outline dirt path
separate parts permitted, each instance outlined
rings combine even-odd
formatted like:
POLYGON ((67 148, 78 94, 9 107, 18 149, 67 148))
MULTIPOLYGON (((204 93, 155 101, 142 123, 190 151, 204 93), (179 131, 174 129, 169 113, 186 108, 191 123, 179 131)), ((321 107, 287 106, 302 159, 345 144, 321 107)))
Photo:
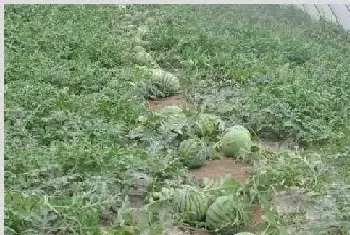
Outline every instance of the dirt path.
POLYGON ((202 181, 205 177, 216 180, 228 174, 232 175, 235 179, 242 183, 245 183, 247 179, 248 180, 252 166, 248 164, 237 162, 235 160, 231 159, 222 159, 218 160, 214 160, 210 161, 204 166, 198 169, 190 170, 190 174, 196 179, 200 181, 202 181))
POLYGON ((149 101, 149 105, 151 110, 153 111, 157 111, 167 106, 175 105, 181 107, 188 107, 192 106, 185 98, 180 95, 175 95, 177 96, 166 97, 168 98, 157 99, 149 101))

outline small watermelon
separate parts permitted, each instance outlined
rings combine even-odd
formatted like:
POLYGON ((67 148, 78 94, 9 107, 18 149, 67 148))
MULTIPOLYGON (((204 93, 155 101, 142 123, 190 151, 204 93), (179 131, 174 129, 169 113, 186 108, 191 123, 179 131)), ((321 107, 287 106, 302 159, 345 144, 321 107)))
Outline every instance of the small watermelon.
POLYGON ((203 136, 211 137, 215 137, 220 133, 223 131, 224 125, 222 120, 216 116, 215 115, 202 113, 203 114, 199 114, 198 119, 195 126, 196 130, 196 134, 200 137, 205 137, 203 136))
POLYGON ((199 222, 204 221, 205 216, 208 206, 208 201, 205 194, 197 189, 193 188, 185 188, 176 190, 173 202, 173 211, 181 215, 182 219, 187 222, 199 222))
MULTIPOLYGON (((149 65, 153 66, 157 64, 156 63, 151 54, 147 52, 144 50, 140 50, 135 53, 135 62, 140 65, 149 65)), ((142 47, 137 47, 140 48, 142 47)))
POLYGON ((236 126, 229 128, 227 132, 224 135, 221 140, 221 146, 222 150, 226 156, 233 156, 240 157, 244 156, 249 153, 250 153, 251 149, 252 143, 251 137, 249 131, 242 126, 236 126))
POLYGON ((216 199, 209 207, 206 213, 206 223, 209 229, 212 230, 218 231, 223 234, 231 233, 234 232, 238 232, 246 223, 245 216, 243 212, 244 210, 241 206, 238 200, 232 195, 228 196, 221 196, 216 199))
POLYGON ((187 139, 181 142, 179 148, 179 155, 184 165, 190 169, 193 169, 198 168, 204 165, 207 158, 208 157, 205 151, 206 147, 205 143, 199 139, 193 139, 195 138, 191 139, 187 139))

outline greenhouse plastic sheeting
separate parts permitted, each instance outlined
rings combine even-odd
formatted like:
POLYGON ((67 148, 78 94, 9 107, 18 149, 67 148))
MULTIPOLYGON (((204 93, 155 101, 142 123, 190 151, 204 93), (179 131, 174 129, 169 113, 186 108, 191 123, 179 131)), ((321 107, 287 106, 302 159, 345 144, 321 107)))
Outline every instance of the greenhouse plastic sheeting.
POLYGON ((321 19, 321 17, 327 21, 332 22, 341 26, 346 30, 350 30, 350 5, 348 4, 300 4, 296 5, 293 5, 305 11, 313 18, 317 20, 321 19))

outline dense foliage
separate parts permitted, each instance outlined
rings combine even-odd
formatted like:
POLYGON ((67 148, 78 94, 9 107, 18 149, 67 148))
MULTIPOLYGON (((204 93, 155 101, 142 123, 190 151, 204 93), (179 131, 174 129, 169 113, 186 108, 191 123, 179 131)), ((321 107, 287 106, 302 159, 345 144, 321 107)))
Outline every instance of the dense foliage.
MULTIPOLYGON (((310 18, 297 9, 274 6, 197 6, 193 5, 171 6, 73 5, 5 5, 5 178, 6 234, 139 234, 143 231, 159 235, 168 222, 166 206, 156 206, 172 197, 173 188, 186 183, 187 168, 183 165, 177 153, 178 146, 183 140, 194 137, 195 132, 188 131, 196 124, 198 113, 214 115, 224 122, 227 127, 237 124, 248 128, 254 139, 263 138, 306 149, 302 151, 273 151, 263 150, 252 153, 253 173, 249 184, 242 186, 242 193, 246 193, 254 201, 259 201, 266 209, 270 207, 270 196, 274 191, 298 187, 315 194, 314 207, 324 215, 322 220, 304 227, 303 234, 350 234, 350 191, 349 186, 350 144, 350 35, 333 25, 323 22, 312 22, 310 18), (183 94, 198 107, 184 111, 184 115, 168 118, 150 111, 144 93, 139 85, 149 82, 150 76, 145 70, 145 66, 150 69, 161 69, 179 78, 183 94), (138 198, 149 201, 148 210, 139 212, 136 217, 129 203, 138 198), (135 174, 150 183, 145 189, 135 188, 134 182, 135 174)), ((267 234, 285 234, 287 221, 274 210, 266 210, 267 217, 260 229, 267 234)), ((174 80, 171 89, 164 96, 178 92, 178 83, 174 80)), ((210 146, 215 146, 216 138, 201 138, 210 146)), ((219 133, 213 125, 201 135, 219 133)))

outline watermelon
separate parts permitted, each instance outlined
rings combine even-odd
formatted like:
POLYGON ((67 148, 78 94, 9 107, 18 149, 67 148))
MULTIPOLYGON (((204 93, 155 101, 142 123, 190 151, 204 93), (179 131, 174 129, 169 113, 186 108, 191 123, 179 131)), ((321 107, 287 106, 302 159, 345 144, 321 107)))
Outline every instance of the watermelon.
POLYGON ((180 107, 174 105, 172 106, 167 106, 165 107, 161 110, 155 113, 155 115, 160 123, 160 125, 158 131, 166 135, 170 132, 177 133, 181 135, 185 134, 184 133, 184 130, 187 124, 187 118, 180 107))
POLYGON ((180 83, 178 78, 172 74, 161 69, 153 69, 152 72, 152 84, 155 86, 168 96, 170 96, 179 93, 180 89, 180 83))
POLYGON ((140 91, 144 96, 146 99, 150 99, 161 98, 168 96, 165 94, 160 90, 156 87, 151 84, 152 83, 142 81, 142 82, 139 83, 139 87, 140 91))
POLYGON ((153 66, 157 64, 153 58, 150 53, 148 53, 144 50, 140 50, 135 53, 135 62, 140 65, 149 65, 153 66))
POLYGON ((176 190, 173 202, 173 209, 174 213, 180 214, 183 220, 187 222, 199 222, 204 221, 205 216, 208 206, 208 201, 204 193, 194 188, 185 188, 176 190))
POLYGON ((212 230, 218 231, 223 234, 226 234, 232 232, 238 232, 246 223, 245 218, 244 211, 239 202, 233 195, 228 196, 221 196, 216 199, 209 207, 206 213, 206 223, 209 229, 212 230))
POLYGON ((198 119, 195 126, 196 131, 195 131, 198 136, 201 137, 207 136, 208 137, 217 137, 215 136, 223 131, 223 129, 224 125, 222 120, 216 116, 215 115, 202 113, 198 117, 198 119))
POLYGON ((181 142, 179 148, 179 155, 184 165, 189 168, 192 169, 198 168, 204 165, 207 158, 207 156, 204 151, 206 147, 204 142, 199 139, 197 139, 191 138, 193 139, 188 139, 181 142))
POLYGON ((238 125, 230 128, 228 130, 224 135, 221 140, 221 146, 223 153, 227 156, 233 156, 240 157, 244 156, 249 153, 250 153, 251 149, 252 143, 251 137, 249 131, 242 126, 238 125))
POLYGON ((255 235, 255 234, 248 232, 240 232, 238 233, 234 234, 236 235, 255 235))

